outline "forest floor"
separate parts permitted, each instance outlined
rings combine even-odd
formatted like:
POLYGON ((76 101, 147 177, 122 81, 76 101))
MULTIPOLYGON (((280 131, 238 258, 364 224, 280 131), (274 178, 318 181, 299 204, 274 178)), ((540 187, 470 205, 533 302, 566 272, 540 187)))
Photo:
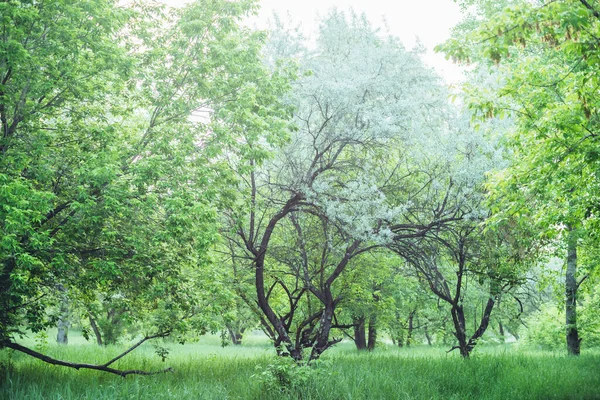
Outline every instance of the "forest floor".
MULTIPOLYGON (((203 336, 199 342, 182 345, 158 341, 171 352, 165 361, 155 354, 155 345, 145 344, 115 364, 116 368, 156 370, 172 367, 174 372, 151 376, 129 376, 125 378, 102 372, 72 369, 49 365, 22 354, 6 350, 0 351, 0 399, 95 399, 389 399, 600 399, 600 350, 585 350, 580 357, 570 357, 560 352, 550 352, 522 348, 515 344, 499 345, 480 345, 469 360, 462 360, 456 352, 446 353, 447 348, 420 345, 404 348, 382 345, 372 353, 358 353, 351 343, 343 343, 326 353, 318 363, 307 368, 297 368, 285 360, 274 357, 274 352, 260 335, 245 337, 245 345, 221 347, 217 336, 203 336)), ((69 345, 42 344, 44 352, 54 357, 79 362, 102 363, 124 350, 126 346, 97 347, 71 332, 69 345)), ((27 344, 35 347, 35 341, 31 340, 27 344)))

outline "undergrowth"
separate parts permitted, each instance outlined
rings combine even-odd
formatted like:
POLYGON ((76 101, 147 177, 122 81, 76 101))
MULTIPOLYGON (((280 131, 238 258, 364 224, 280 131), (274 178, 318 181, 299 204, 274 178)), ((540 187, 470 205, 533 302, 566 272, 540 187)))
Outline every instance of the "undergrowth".
MULTIPOLYGON (((292 399, 600 399, 600 352, 592 349, 579 357, 570 357, 560 353, 495 346, 482 347, 468 360, 462 360, 455 354, 446 354, 444 349, 419 346, 409 349, 382 347, 371 353, 357 353, 350 344, 344 344, 325 354, 321 361, 300 367, 288 359, 277 358, 266 343, 256 343, 222 349, 216 339, 208 338, 198 343, 185 345, 165 344, 171 352, 164 362, 154 354, 153 346, 145 345, 118 363, 123 368, 163 369, 172 366, 175 372, 153 376, 131 376, 124 378, 94 371, 80 371, 53 366, 12 351, 0 350, 0 398, 20 400, 39 399, 292 399)), ((121 351, 122 347, 100 348, 92 344, 77 344, 65 346, 48 345, 48 353, 55 357, 84 362, 99 362, 121 351)))

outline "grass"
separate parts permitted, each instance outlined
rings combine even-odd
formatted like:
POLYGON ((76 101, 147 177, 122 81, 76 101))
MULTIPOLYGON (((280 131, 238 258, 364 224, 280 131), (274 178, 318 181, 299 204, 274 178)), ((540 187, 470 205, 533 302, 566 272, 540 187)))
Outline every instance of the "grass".
MULTIPOLYGON (((351 343, 342 343, 324 355, 322 362, 312 368, 299 369, 274 356, 274 352, 260 335, 248 337, 245 346, 221 348, 219 338, 208 336, 196 343, 183 345, 169 344, 170 355, 164 364, 155 354, 152 345, 145 345, 118 363, 121 368, 161 369, 171 365, 175 373, 152 376, 131 376, 124 378, 95 371, 75 370, 48 365, 24 355, 5 350, 0 352, 0 363, 5 366, 0 371, 0 398, 5 399, 293 399, 600 399, 600 351, 590 350, 576 358, 557 353, 518 349, 513 346, 481 346, 469 360, 462 360, 455 353, 447 354, 443 348, 419 346, 408 349, 383 346, 372 353, 357 353, 351 343), (280 386, 279 381, 286 381, 287 389, 280 386)), ((68 346, 49 346, 46 352, 54 357, 83 362, 102 362, 119 353, 123 347, 100 348, 74 336, 68 346)))

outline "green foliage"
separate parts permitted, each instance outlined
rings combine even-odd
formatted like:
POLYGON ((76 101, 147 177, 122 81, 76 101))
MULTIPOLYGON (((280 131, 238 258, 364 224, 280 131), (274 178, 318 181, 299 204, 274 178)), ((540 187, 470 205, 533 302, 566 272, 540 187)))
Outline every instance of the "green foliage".
POLYGON ((259 385, 266 395, 274 397, 278 396, 288 396, 294 398, 308 398, 317 397, 317 392, 311 392, 311 388, 314 388, 313 382, 328 379, 332 376, 331 369, 331 361, 327 360, 314 360, 308 364, 299 364, 290 358, 282 357, 277 357, 270 363, 265 366, 256 366, 257 374, 253 375, 259 385))
POLYGON ((150 3, 136 3, 125 7, 114 1, 86 1, 71 3, 53 1, 1 2, 0 11, 3 35, 0 41, 0 111, 2 135, 0 142, 0 261, 0 340, 12 339, 26 328, 38 332, 53 324, 56 316, 47 311, 61 299, 56 292, 57 285, 65 286, 70 301, 83 315, 119 313, 119 319, 96 317, 109 342, 117 341, 127 327, 135 326, 143 331, 197 328, 204 332, 217 309, 209 302, 220 293, 211 282, 209 250, 218 237, 216 204, 227 200, 229 182, 215 156, 235 141, 236 130, 246 124, 266 133, 287 111, 272 99, 285 91, 288 75, 272 73, 262 64, 260 52, 265 35, 240 27, 241 20, 256 9, 254 1, 215 1, 191 3, 180 9, 164 9, 150 3), (210 113, 209 118, 192 117, 197 112, 210 113), (189 322, 181 319, 195 315, 189 322))
MULTIPOLYGON (((566 301, 569 321, 569 350, 578 354, 576 313, 578 281, 587 276, 576 270, 583 260, 586 272, 594 264, 586 254, 597 253, 597 198, 600 166, 597 155, 599 122, 597 89, 600 81, 597 46, 592 45, 600 35, 600 17, 595 2, 568 0, 546 2, 514 1, 500 2, 500 7, 490 7, 490 1, 464 2, 480 12, 476 22, 457 30, 453 38, 438 48, 457 60, 475 63, 479 76, 488 74, 488 79, 471 79, 465 89, 465 102, 482 119, 498 116, 509 118, 514 125, 504 140, 510 164, 508 168, 492 173, 489 186, 496 221, 515 219, 520 224, 530 226, 525 236, 533 248, 564 257, 569 246, 570 263, 565 276, 566 301)), ((553 328, 547 324, 549 338, 544 338, 543 332, 536 333, 539 342, 551 342, 553 328)))
MULTIPOLYGON (((541 305, 540 310, 532 314, 526 319, 527 327, 525 331, 524 342, 527 345, 538 346, 543 349, 556 350, 564 348, 565 344, 565 315, 564 308, 559 308, 551 303, 541 305)), ((598 292, 594 291, 590 296, 582 296, 581 304, 578 308, 578 324, 579 334, 582 339, 581 346, 586 349, 595 348, 600 345, 600 319, 598 315, 598 292)))
POLYGON ((550 350, 556 350, 564 347, 564 334, 565 330, 564 323, 564 311, 559 311, 556 306, 550 305, 543 305, 539 312, 535 314, 528 319, 528 327, 524 339, 524 343, 537 346, 543 349, 550 350))
POLYGON ((582 296, 583 298, 582 306, 579 311, 578 325, 581 329, 582 344, 584 348, 596 347, 600 346, 600 316, 597 314, 600 306, 600 290, 599 292, 597 284, 596 286, 590 294, 586 296, 582 296))
MULTIPOLYGON (((477 87, 488 93, 490 90, 475 81, 468 85, 466 100, 469 106, 484 116, 504 114, 513 118, 516 126, 506 140, 513 162, 510 168, 496 175, 491 187, 506 214, 525 215, 532 212, 533 220, 545 233, 560 230, 561 224, 576 225, 584 221, 588 224, 595 218, 595 202, 597 187, 596 131, 598 127, 596 96, 593 92, 598 80, 597 49, 586 44, 594 41, 600 29, 600 19, 582 1, 564 0, 541 5, 534 2, 513 2, 504 9, 487 10, 484 16, 471 31, 458 32, 456 37, 441 47, 448 55, 484 65, 490 60, 499 64, 496 82, 489 97, 477 92, 477 87)), ((487 2, 476 2, 481 10, 487 2)))

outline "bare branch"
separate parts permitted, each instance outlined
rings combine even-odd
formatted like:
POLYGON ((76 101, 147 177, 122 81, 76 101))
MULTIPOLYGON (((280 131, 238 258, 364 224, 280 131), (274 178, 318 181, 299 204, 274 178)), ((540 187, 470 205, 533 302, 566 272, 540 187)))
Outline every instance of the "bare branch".
POLYGON ((167 336, 169 333, 150 336, 145 338, 120 355, 106 363, 101 365, 82 363, 74 363, 56 359, 43 354, 14 342, 8 341, 2 342, 2 347, 6 347, 29 355, 40 360, 53 365, 58 365, 76 369, 88 369, 106 372, 125 377, 128 375, 152 375, 174 371, 171 367, 162 370, 156 371, 130 370, 121 370, 109 367, 109 365, 121 358, 146 341, 153 338, 167 336))

